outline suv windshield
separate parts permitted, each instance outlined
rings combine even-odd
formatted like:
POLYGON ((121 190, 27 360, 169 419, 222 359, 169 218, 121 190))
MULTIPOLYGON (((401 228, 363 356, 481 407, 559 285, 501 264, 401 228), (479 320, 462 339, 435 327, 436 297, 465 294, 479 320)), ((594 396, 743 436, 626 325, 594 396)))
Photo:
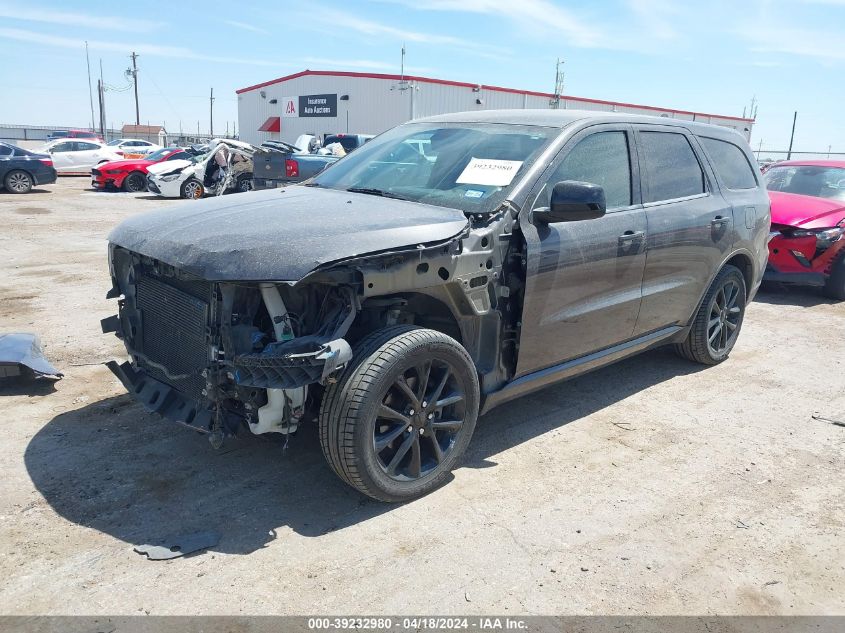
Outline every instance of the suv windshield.
POLYGON ((783 165, 770 168, 763 174, 768 190, 832 199, 845 200, 845 168, 814 165, 783 165))
POLYGON ((311 181, 310 185, 399 198, 476 213, 492 211, 505 199, 511 187, 535 160, 559 130, 544 127, 498 124, 483 124, 409 123, 393 129, 372 140, 325 170, 311 181))

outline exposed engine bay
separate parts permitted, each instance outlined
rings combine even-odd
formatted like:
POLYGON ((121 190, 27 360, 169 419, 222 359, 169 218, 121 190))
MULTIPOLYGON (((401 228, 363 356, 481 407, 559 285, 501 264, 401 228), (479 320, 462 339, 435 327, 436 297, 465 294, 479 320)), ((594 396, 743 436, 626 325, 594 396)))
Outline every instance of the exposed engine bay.
POLYGON ((353 355, 352 346, 369 332, 394 324, 416 324, 442 331, 462 342, 479 368, 483 391, 494 391, 513 376, 524 273, 521 240, 511 234, 516 225, 509 208, 494 215, 472 219, 457 236, 430 244, 420 244, 321 266, 294 282, 211 281, 112 243, 109 251, 114 285, 108 296, 119 299, 119 315, 103 320, 103 329, 123 339, 131 360, 122 364, 110 363, 110 368, 148 409, 211 435, 213 445, 244 427, 255 434, 292 433, 317 414, 324 386, 334 380, 353 355))

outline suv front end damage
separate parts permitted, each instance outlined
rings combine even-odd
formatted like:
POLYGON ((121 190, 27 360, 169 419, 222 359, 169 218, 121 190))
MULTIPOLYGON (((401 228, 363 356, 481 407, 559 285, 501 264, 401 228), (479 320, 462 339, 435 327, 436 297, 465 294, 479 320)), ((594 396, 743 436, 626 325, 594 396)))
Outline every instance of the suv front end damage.
POLYGON ((351 348, 344 338, 358 310, 356 291, 351 286, 314 283, 299 291, 290 284, 208 282, 154 259, 112 245, 111 258, 114 285, 108 297, 119 297, 119 315, 103 320, 103 332, 114 332, 125 344, 131 360, 122 364, 109 363, 109 367, 146 408, 173 420, 219 437, 236 431, 242 422, 255 434, 271 432, 287 433, 295 431, 305 411, 309 384, 325 384, 351 357, 351 348))

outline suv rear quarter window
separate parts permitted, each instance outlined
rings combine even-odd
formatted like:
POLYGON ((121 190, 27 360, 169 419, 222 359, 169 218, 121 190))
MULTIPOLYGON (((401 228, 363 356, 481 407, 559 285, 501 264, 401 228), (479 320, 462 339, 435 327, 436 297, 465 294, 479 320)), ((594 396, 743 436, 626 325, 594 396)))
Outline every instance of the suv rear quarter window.
POLYGON ((641 131, 639 135, 640 141, 640 151, 646 167, 648 190, 644 198, 645 203, 682 198, 706 193, 704 173, 692 147, 684 134, 676 132, 641 131))
POLYGON ((706 137, 698 137, 712 162, 715 170, 729 189, 752 189, 757 187, 757 179, 745 153, 736 145, 727 141, 706 137))

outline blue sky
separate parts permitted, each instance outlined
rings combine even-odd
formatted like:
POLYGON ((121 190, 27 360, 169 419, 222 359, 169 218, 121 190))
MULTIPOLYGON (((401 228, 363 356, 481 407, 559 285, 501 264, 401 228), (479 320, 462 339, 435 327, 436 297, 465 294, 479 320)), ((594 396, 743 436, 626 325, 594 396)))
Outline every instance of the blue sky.
MULTIPOLYGON (((400 47, 406 42, 408 72, 434 77, 552 92, 556 57, 565 58, 566 94, 740 116, 755 95, 760 105, 751 145, 775 150, 787 147, 793 110, 800 111, 794 149, 845 151, 845 131, 841 114, 845 100, 845 0, 750 0, 742 3, 719 0, 691 3, 662 0, 596 0, 586 3, 539 0, 386 0, 235 2, 61 2, 45 0, 0 1, 0 123, 85 126, 90 118, 83 40, 88 40, 95 76, 102 58, 105 83, 118 89, 128 87, 124 75, 130 50, 138 51, 141 122, 166 123, 169 130, 208 128, 208 88, 215 89, 215 127, 219 132, 238 118, 235 89, 308 68, 398 73, 400 47)), ((132 90, 107 92, 108 123, 135 122, 132 90)))

